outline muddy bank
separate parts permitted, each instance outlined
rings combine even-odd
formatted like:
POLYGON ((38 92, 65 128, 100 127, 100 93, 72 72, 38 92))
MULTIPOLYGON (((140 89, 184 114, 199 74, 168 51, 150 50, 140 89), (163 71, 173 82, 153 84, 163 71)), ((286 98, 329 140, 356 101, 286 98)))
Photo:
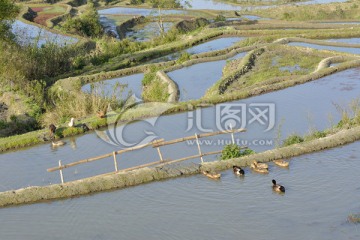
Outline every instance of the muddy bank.
POLYGON ((120 39, 122 39, 126 38, 126 34, 129 29, 134 27, 135 25, 140 24, 145 22, 145 17, 143 16, 139 16, 141 17, 133 17, 133 18, 122 23, 118 26, 116 28, 118 34, 120 39))
POLYGON ((184 20, 177 23, 174 27, 175 29, 181 33, 185 33, 193 31, 197 29, 198 28, 203 27, 209 24, 209 22, 207 19, 203 18, 195 18, 197 19, 189 20, 184 20))

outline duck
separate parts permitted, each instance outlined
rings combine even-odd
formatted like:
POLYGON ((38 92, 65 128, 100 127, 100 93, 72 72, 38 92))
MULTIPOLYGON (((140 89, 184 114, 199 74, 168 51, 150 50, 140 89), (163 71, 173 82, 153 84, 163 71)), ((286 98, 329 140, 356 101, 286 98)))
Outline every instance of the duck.
POLYGON ((234 174, 241 176, 242 176, 246 173, 244 171, 241 167, 237 166, 233 166, 233 170, 234 174))
POLYGON ((275 162, 273 163, 281 167, 288 167, 289 166, 289 162, 279 159, 280 160, 276 160, 272 161, 275 162))
POLYGON ((54 135, 56 131, 56 126, 54 124, 50 124, 49 127, 50 135, 51 137, 54 136, 54 135))
POLYGON ((52 145, 53 147, 57 147, 62 146, 66 144, 66 142, 60 140, 55 142, 53 141, 52 140, 52 145))
POLYGON ((69 127, 74 127, 75 125, 74 121, 75 123, 75 119, 73 118, 71 118, 70 122, 68 124, 69 127))
POLYGON ((256 171, 256 172, 265 174, 269 173, 268 169, 267 168, 263 168, 256 166, 253 162, 251 165, 252 170, 256 171))
POLYGON ((222 176, 221 175, 220 173, 212 173, 208 171, 203 171, 202 173, 206 176, 213 179, 218 179, 222 176))
POLYGON ((274 191, 278 192, 285 193, 285 187, 276 183, 276 180, 273 179, 272 181, 273 185, 272 187, 274 191))
POLYGON ((256 168, 261 168, 268 169, 268 164, 264 163, 259 163, 255 160, 254 159, 253 164, 254 164, 256 168))

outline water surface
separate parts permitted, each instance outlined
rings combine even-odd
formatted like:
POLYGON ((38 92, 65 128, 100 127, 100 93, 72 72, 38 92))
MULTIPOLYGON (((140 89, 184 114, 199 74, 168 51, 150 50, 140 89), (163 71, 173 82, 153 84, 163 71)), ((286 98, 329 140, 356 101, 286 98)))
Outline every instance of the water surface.
POLYGON ((192 54, 196 54, 213 51, 220 50, 227 48, 244 39, 246 39, 242 37, 226 37, 222 38, 218 38, 189 48, 183 51, 170 54, 153 60, 151 62, 155 63, 160 62, 175 60, 180 57, 183 52, 186 52, 192 54))
MULTIPOLYGON (((350 101, 360 96, 360 67, 340 72, 309 83, 239 101, 197 110, 196 112, 186 112, 138 122, 126 125, 124 129, 116 128, 117 141, 113 142, 120 144, 122 140, 130 143, 140 141, 151 134, 169 140, 208 131, 215 131, 224 127, 230 123, 235 123, 233 127, 246 127, 248 132, 236 134, 235 137, 241 140, 240 144, 244 144, 257 151, 262 151, 274 148, 278 132, 278 125, 282 126, 280 131, 282 139, 292 133, 305 134, 311 129, 322 130, 339 121, 341 117, 334 104, 348 106, 350 101), (252 116, 249 109, 256 112, 253 103, 270 104, 275 103, 275 126, 267 132, 268 124, 266 120, 263 125, 257 121, 250 123, 252 116), (228 107, 233 110, 241 110, 245 105, 246 121, 238 121, 239 114, 229 118, 225 118, 224 109, 228 107), (269 143, 260 143, 264 140, 269 140, 269 143), (220 120, 215 116, 221 116, 220 120), (151 120, 156 120, 154 124, 151 120)), ((62 160, 64 164, 86 158, 100 155, 121 149, 121 147, 108 144, 103 141, 94 133, 90 133, 65 140, 68 144, 53 150, 49 144, 43 144, 31 148, 0 154, 0 191, 15 189, 27 186, 40 185, 45 185, 53 183, 59 183, 60 179, 58 172, 48 173, 45 169, 59 165, 57 160, 62 160)), ((107 172, 114 171, 113 158, 103 160, 78 166, 64 170, 65 182, 107 172)), ((120 169, 158 160, 159 156, 154 148, 149 148, 117 156, 120 169)), ((197 154, 197 149, 194 143, 189 142, 160 148, 165 159, 175 159, 197 154)), ((202 148, 203 152, 220 150, 231 138, 227 134, 220 137, 208 139, 214 142, 203 143, 202 148)), ((204 157, 207 162, 218 158, 215 156, 204 157)), ((193 162, 199 162, 198 158, 193 162)))
POLYGON ((354 44, 360 44, 360 38, 340 38, 336 39, 329 39, 326 41, 337 42, 343 43, 354 44))
POLYGON ((360 164, 360 141, 346 146, 293 158, 288 169, 282 169, 270 164, 270 175, 253 174, 247 168, 245 178, 235 177, 230 170, 222 172, 222 178, 218 181, 211 180, 202 175, 174 179, 73 199, 1 209, 0 222, 0 236, 1 240, 76 239, 80 240, 97 239, 135 239, 207 239, 246 239, 265 239, 269 240, 288 239, 298 240, 309 239, 326 239, 331 240, 360 238, 360 232, 357 225, 347 223, 348 214, 360 212, 360 188, 356 183, 360 182, 358 171, 360 164), (286 193, 282 195, 272 192, 271 179, 275 179, 286 187, 286 193), (59 229, 63 230, 59 235, 59 229))
POLYGON ((298 42, 292 42, 287 45, 294 46, 305 47, 312 48, 320 50, 328 50, 333 51, 344 52, 354 54, 360 54, 360 48, 341 47, 332 46, 328 46, 313 44, 298 42))
MULTIPOLYGON (((99 14, 106 15, 114 15, 112 14, 119 15, 134 15, 147 16, 151 15, 156 16, 159 14, 157 9, 136 8, 116 7, 111 7, 113 8, 109 8, 103 9, 98 11, 99 14)), ((187 14, 187 10, 162 10, 162 14, 166 15, 183 14, 187 14)))
MULTIPOLYGON (((151 40, 153 38, 160 36, 160 30, 157 23, 155 22, 151 22, 149 23, 141 24, 137 25, 130 29, 126 33, 126 37, 132 39, 136 41, 142 42, 151 40)), ((173 22, 164 22, 164 31, 165 33, 169 31, 170 29, 174 24, 173 22)))
POLYGON ((115 85, 119 85, 124 86, 124 90, 122 94, 123 99, 130 95, 135 94, 136 97, 141 98, 142 88, 142 80, 145 74, 141 73, 139 74, 135 74, 123 77, 116 78, 108 80, 101 81, 101 83, 99 83, 87 84, 82 87, 82 91, 89 93, 91 92, 92 85, 99 90, 94 90, 100 92, 101 91, 104 96, 111 96, 112 93, 115 85))
POLYGON ((180 101, 185 101, 189 100, 198 99, 205 95, 207 89, 209 88, 219 80, 221 79, 222 75, 222 70, 225 66, 228 60, 238 59, 245 56, 248 52, 243 52, 227 60, 223 60, 219 61, 201 63, 186 67, 167 73, 171 79, 175 81, 178 85, 180 90, 180 101))
POLYGON ((28 24, 16 19, 12 25, 11 31, 16 35, 16 39, 20 44, 25 45, 37 43, 37 46, 40 47, 44 44, 48 42, 56 43, 58 45, 63 46, 68 44, 77 43, 78 39, 71 37, 48 31, 42 28, 40 28, 34 25, 28 24))
MULTIPOLYGON (((222 2, 214 0, 193 0, 195 1, 190 1, 191 7, 193 9, 200 9, 221 10, 229 10, 227 11, 234 10, 256 9, 263 8, 269 8, 278 6, 279 5, 261 6, 244 6, 234 5, 229 2, 222 2)), ((289 5, 293 4, 298 5, 322 4, 323 4, 335 2, 344 2, 347 0, 310 0, 312 1, 298 2, 286 4, 284 5, 289 5)), ((180 2, 183 2, 187 0, 185 0, 180 0, 180 2)))

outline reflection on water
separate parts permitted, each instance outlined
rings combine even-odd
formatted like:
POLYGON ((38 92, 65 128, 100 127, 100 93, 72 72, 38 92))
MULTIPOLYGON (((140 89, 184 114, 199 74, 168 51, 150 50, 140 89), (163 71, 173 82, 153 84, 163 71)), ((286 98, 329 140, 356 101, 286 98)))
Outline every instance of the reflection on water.
MULTIPOLYGON (((276 127, 283 119, 281 134, 285 137, 295 132, 302 134, 308 132, 310 128, 322 130, 339 121, 341 116, 336 110, 334 103, 346 106, 351 100, 359 96, 360 89, 359 68, 356 68, 331 75, 315 81, 286 89, 239 101, 232 102, 233 106, 238 107, 242 104, 261 103, 275 103, 276 109, 275 122, 276 127), (351 88, 344 89, 344 86, 351 86, 351 88)), ((58 173, 48 173, 45 169, 59 165, 57 160, 62 160, 63 164, 111 152, 121 148, 107 144, 101 140, 94 132, 76 138, 76 146, 75 150, 66 138, 68 144, 51 152, 51 144, 45 144, 22 150, 0 154, 0 191, 35 185, 46 185, 52 183, 59 183, 60 179, 58 173)), ((156 135, 167 140, 188 136, 206 131, 206 129, 218 130, 216 117, 220 106, 226 106, 225 104, 198 110, 198 112, 188 112, 165 116, 158 118, 153 128, 150 122, 139 121, 126 126, 122 134, 118 133, 118 139, 122 138, 130 142, 136 141, 146 136, 146 132, 152 132, 156 135)), ((241 139, 242 143, 257 151, 263 151, 274 147, 274 139, 277 135, 277 127, 265 133, 268 124, 263 125, 256 121, 246 125, 247 133, 236 134, 236 137, 241 139), (271 140, 265 144, 260 144, 258 140, 271 140)), ((81 165, 64 170, 65 182, 107 172, 114 171, 113 158, 103 160, 81 165)), ((122 154, 118 159, 120 169, 158 160, 158 154, 152 147, 143 150, 122 154)), ((197 153, 197 147, 188 142, 169 146, 162 148, 164 159, 176 159, 197 153)), ((215 151, 222 149, 225 140, 229 141, 231 136, 225 135, 219 138, 209 138, 216 141, 202 146, 203 152, 215 151)), ((205 157, 206 161, 215 160, 214 156, 205 157)), ((196 158, 195 163, 200 161, 196 158)))
POLYGON ((78 39, 71 37, 59 34, 53 33, 44 29, 38 27, 34 25, 24 23, 24 22, 17 20, 12 24, 12 31, 16 36, 17 41, 21 44, 23 45, 32 44, 36 42, 37 41, 38 48, 39 47, 48 42, 52 42, 62 46, 69 44, 75 43, 79 40, 78 39))
MULTIPOLYGON (((191 7, 191 9, 201 9, 222 10, 239 10, 267 8, 273 7, 278 5, 266 6, 246 6, 232 5, 230 1, 225 3, 226 2, 222 2, 214 0, 198 0, 194 1, 190 1, 191 7)), ((295 3, 292 2, 284 5, 293 5, 291 4, 300 5, 319 4, 323 4, 335 2, 344 2, 347 0, 312 0, 308 1, 295 3)), ((180 0, 183 4, 186 0, 180 0)), ((241 3, 241 0, 237 2, 241 3)))
MULTIPOLYGON (((242 40, 245 38, 241 37, 227 37, 223 38, 220 38, 209 41, 184 50, 185 51, 191 54, 197 54, 201 53, 214 51, 223 49, 227 48, 231 46, 237 42, 242 40)), ((155 63, 173 60, 179 58, 182 53, 183 52, 176 52, 153 60, 150 62, 155 63)))
MULTIPOLYGON (((110 15, 114 14, 119 15, 136 15, 147 16, 151 15, 156 16, 158 15, 158 10, 156 9, 150 9, 134 8, 116 7, 112 7, 114 8, 110 8, 99 10, 98 13, 104 15, 110 15)), ((187 14, 187 11, 183 10, 162 10, 162 14, 168 15, 175 14, 187 14)))
POLYGON ((360 22, 321 22, 321 24, 360 24, 360 22))
POLYGON ((168 72, 169 77, 175 81, 178 85, 180 90, 180 101, 185 101, 194 99, 198 99, 205 95, 206 90, 209 88, 219 80, 221 79, 222 75, 222 70, 226 64, 228 60, 237 59, 245 56, 248 52, 243 52, 227 60, 223 60, 219 61, 201 63, 179 69, 172 72, 168 72))
POLYGON ((104 96, 111 96, 114 90, 115 85, 119 84, 124 87, 122 94, 123 99, 125 99, 130 95, 135 94, 136 97, 141 98, 142 90, 142 80, 145 74, 141 73, 139 74, 135 74, 123 77, 116 78, 108 80, 101 81, 101 83, 99 83, 87 84, 82 87, 82 91, 85 92, 91 92, 91 86, 93 85, 98 88, 102 92, 104 96))
POLYGON ((296 46, 312 48, 322 50, 328 50, 332 51, 345 52, 355 54, 360 54, 360 48, 341 47, 330 46, 326 46, 322 45, 313 44, 298 42, 292 42, 287 45, 294 46, 296 46))
POLYGON ((357 225, 346 222, 347 214, 360 212, 360 192, 357 184, 360 180, 358 172, 360 157, 360 141, 346 146, 293 158, 288 169, 282 169, 271 164, 269 175, 253 174, 247 168, 244 178, 236 177, 231 170, 222 172, 222 178, 218 182, 201 175, 174 179, 83 197, 60 201, 1 209, 0 222, 0 238, 4 240, 23 239, 31 240, 46 239, 76 239, 80 240, 97 239, 135 239, 239 239, 265 239, 269 240, 288 239, 298 240, 309 239, 359 239, 360 233, 357 225), (286 192, 283 196, 273 192, 271 186, 271 179, 275 179, 286 187, 286 192), (59 229, 66 230, 59 233, 59 229))
POLYGON ((100 15, 99 20, 99 21, 101 25, 104 29, 104 32, 110 35, 114 36, 119 39, 120 38, 118 33, 117 32, 116 28, 116 24, 115 20, 108 18, 105 16, 100 15))
MULTIPOLYGON (((158 24, 155 22, 149 22, 151 23, 139 24, 128 30, 125 37, 141 42, 151 40, 152 38, 160 36, 160 30, 158 24)), ((164 27, 164 31, 165 33, 169 31, 169 29, 175 24, 172 22, 163 22, 164 27)))
POLYGON ((343 43, 354 44, 360 44, 360 38, 340 38, 336 39, 329 39, 326 41, 337 42, 343 43))

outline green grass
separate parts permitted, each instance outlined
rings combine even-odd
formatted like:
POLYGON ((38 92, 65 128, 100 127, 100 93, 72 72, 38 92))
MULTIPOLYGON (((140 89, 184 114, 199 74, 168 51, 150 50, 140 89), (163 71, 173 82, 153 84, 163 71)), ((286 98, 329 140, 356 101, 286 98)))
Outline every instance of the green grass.
POLYGON ((221 160, 224 160, 236 158, 256 153, 253 150, 249 149, 241 149, 240 146, 239 146, 235 144, 229 144, 225 146, 220 157, 221 160))
POLYGON ((345 3, 334 3, 313 5, 293 6, 290 5, 277 7, 272 9, 272 11, 268 11, 267 9, 251 11, 251 13, 260 15, 272 18, 292 21, 297 20, 303 21, 318 20, 333 20, 360 19, 359 2, 347 2, 345 3))
MULTIPOLYGON (((233 92, 271 79, 282 77, 287 77, 292 78, 296 76, 306 75, 314 71, 321 60, 326 57, 333 56, 333 54, 328 53, 324 53, 314 50, 309 51, 287 46, 272 46, 267 48, 267 51, 256 59, 255 67, 249 72, 244 75, 231 85, 228 91, 233 92)), ((230 72, 235 68, 227 67, 226 75, 230 72)))
POLYGON ((283 146, 289 146, 294 144, 298 144, 299 143, 304 142, 304 138, 296 134, 293 134, 289 136, 283 141, 283 146))
POLYGON ((167 84, 163 82, 157 77, 154 78, 149 84, 145 86, 142 93, 142 97, 145 101, 150 102, 167 102, 169 96, 168 91, 168 84, 167 84))

